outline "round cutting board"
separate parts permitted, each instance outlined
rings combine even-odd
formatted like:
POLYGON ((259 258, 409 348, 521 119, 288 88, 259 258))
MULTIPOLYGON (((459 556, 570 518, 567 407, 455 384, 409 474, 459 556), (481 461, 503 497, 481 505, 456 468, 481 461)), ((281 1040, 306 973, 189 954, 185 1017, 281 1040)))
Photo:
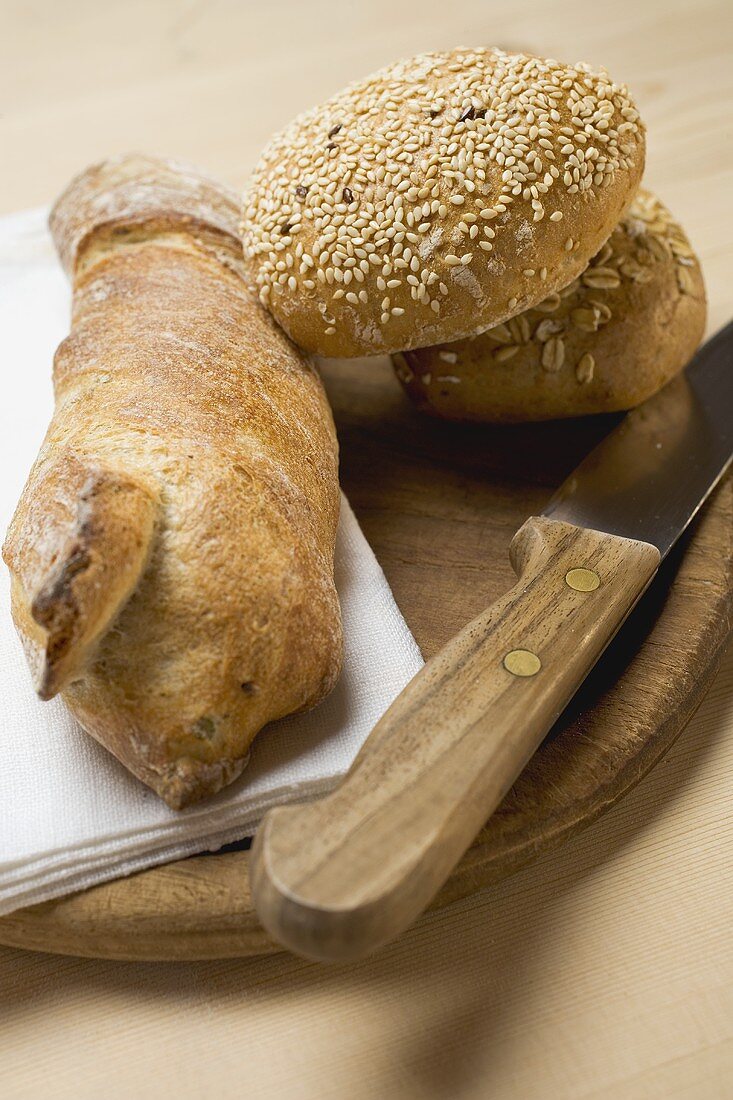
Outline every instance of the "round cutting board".
MULTIPOLYGON (((452 425, 422 418, 409 407, 385 360, 324 363, 324 375, 341 437, 343 486, 389 580, 395 596, 426 658, 514 583, 507 555, 511 537, 527 516, 541 510, 551 492, 615 422, 614 417, 509 427, 452 425)), ((733 479, 728 477, 713 496, 695 526, 665 565, 645 598, 435 900, 435 906, 449 903, 509 874, 595 819, 632 787, 669 747, 701 701, 716 669, 729 631, 733 601, 733 479)), ((278 950, 259 925, 251 901, 246 850, 185 859, 0 918, 0 943, 52 952, 125 959, 193 959, 260 954, 278 950)))

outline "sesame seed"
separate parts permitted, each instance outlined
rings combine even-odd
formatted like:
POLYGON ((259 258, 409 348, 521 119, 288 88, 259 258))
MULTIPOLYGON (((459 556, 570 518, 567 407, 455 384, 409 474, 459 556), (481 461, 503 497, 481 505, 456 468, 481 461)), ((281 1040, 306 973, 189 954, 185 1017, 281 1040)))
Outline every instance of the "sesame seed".
POLYGON ((499 362, 506 362, 515 356, 519 350, 519 347, 515 345, 507 345, 497 348, 493 353, 493 357, 499 362))
MULTIPOLYGON (((343 287, 329 328, 339 329, 350 294, 366 307, 381 300, 385 286, 430 307, 436 314, 441 306, 423 289, 444 264, 450 267, 471 263, 472 254, 442 251, 460 239, 478 240, 477 218, 489 239, 477 241, 485 254, 493 249, 487 223, 510 211, 512 201, 531 204, 532 220, 562 220, 562 211, 552 210, 558 192, 573 195, 604 188, 616 172, 628 170, 641 138, 638 115, 625 89, 583 64, 569 66, 524 55, 478 48, 423 55, 394 65, 336 95, 326 105, 303 114, 270 142, 253 174, 243 216, 242 241, 262 301, 275 309, 283 294, 297 294, 301 288, 316 292, 321 304, 343 287), (393 285, 392 275, 407 272, 416 279, 393 285), (444 231, 442 248, 430 238, 444 231)), ((392 306, 379 314, 386 325, 400 306, 392 306)), ((568 238, 567 251, 577 251, 580 243, 568 238)), ((444 298, 450 290, 441 282, 440 293, 444 298)))
POLYGON ((561 369, 565 356, 565 346, 561 336, 551 336, 543 346, 541 357, 541 362, 544 369, 549 372, 555 372, 561 369))
POLYGON ((595 358, 589 353, 585 353, 581 357, 576 366, 576 377, 578 382, 582 384, 590 382, 593 377, 595 365, 595 358))

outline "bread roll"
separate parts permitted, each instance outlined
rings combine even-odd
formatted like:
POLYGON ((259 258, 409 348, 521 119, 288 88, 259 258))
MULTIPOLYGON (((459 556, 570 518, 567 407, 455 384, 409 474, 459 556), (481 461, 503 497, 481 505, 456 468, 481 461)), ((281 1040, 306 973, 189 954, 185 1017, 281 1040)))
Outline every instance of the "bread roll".
POLYGON ((256 168, 245 200, 242 229, 247 268, 259 297, 298 345, 325 356, 357 356, 400 351, 473 335, 538 302, 576 277, 611 233, 637 189, 644 165, 644 131, 629 93, 602 71, 493 49, 475 48, 428 54, 397 63, 352 86, 298 118, 270 142, 256 168))
POLYGON ((502 422, 541 420, 628 409, 645 400, 685 366, 702 338, 707 315, 702 272, 683 230, 660 201, 648 192, 640 191, 628 213, 579 279, 529 310, 473 339, 414 351, 395 357, 395 369, 407 392, 420 409, 448 419, 502 422))
POLYGON ((251 297, 242 278, 236 202, 226 192, 187 169, 145 158, 132 157, 95 166, 74 180, 51 213, 52 234, 74 284, 72 333, 58 348, 54 365, 56 411, 9 530, 3 554, 12 574, 13 613, 40 696, 62 695, 81 725, 175 809, 217 791, 241 773, 253 737, 267 722, 318 702, 332 688, 340 669, 341 641, 339 606, 332 577, 338 511, 337 444, 329 408, 314 368, 251 297))

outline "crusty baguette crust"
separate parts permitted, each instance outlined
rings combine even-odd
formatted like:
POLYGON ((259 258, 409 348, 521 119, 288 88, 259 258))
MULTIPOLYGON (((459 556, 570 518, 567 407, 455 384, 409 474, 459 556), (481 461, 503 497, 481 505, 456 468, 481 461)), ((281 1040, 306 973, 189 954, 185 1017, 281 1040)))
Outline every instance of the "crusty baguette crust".
POLYGON ((230 241, 238 237, 238 198, 218 184, 185 164, 136 155, 127 155, 90 166, 76 177, 54 205, 50 215, 50 226, 61 261, 67 273, 73 277, 79 255, 92 236, 98 239, 103 232, 121 228, 127 236, 136 227, 146 234, 159 233, 167 228, 206 232, 214 241, 218 235, 237 264, 241 263, 240 247, 229 248, 230 241))
POLYGON ((54 373, 57 409, 11 526, 3 553, 13 575, 13 611, 39 691, 45 698, 60 690, 79 722, 174 808, 219 790, 242 771, 251 741, 265 723, 320 701, 337 679, 341 656, 340 614, 332 573, 338 510, 337 445, 330 412, 316 372, 248 293, 239 273, 241 252, 236 233, 236 203, 227 193, 189 171, 145 158, 127 158, 95 167, 75 180, 54 209, 51 222, 60 255, 75 279, 72 331, 57 352, 54 373))
POLYGON ((158 499, 154 489, 147 489, 142 482, 81 460, 76 451, 62 445, 42 453, 26 488, 23 511, 12 521, 5 554, 14 576, 13 604, 16 618, 22 617, 22 633, 37 692, 42 699, 50 699, 81 673, 94 646, 135 587, 146 564, 152 540, 158 499))
POLYGON ((642 189, 623 220, 580 278, 536 307, 470 340, 425 348, 394 357, 396 373, 419 409, 447 419, 498 422, 537 421, 630 409, 652 395, 687 364, 703 336, 706 319, 706 299, 701 267, 682 229, 658 198, 642 189))

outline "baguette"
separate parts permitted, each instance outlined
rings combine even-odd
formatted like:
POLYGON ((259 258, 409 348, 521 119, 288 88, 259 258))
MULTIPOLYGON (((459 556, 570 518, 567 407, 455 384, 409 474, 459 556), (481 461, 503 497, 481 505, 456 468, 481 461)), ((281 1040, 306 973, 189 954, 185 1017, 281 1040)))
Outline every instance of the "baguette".
POLYGON ((236 198, 189 169, 142 157, 128 157, 96 165, 74 180, 50 214, 53 237, 74 287, 71 335, 60 345, 54 361, 55 413, 10 527, 3 553, 12 575, 12 608, 38 693, 45 700, 60 692, 80 724, 175 809, 214 793, 241 773, 253 738, 267 722, 319 702, 335 684, 341 661, 341 616, 332 573, 339 502, 336 437, 329 407, 315 370, 249 294, 243 281, 236 198))

